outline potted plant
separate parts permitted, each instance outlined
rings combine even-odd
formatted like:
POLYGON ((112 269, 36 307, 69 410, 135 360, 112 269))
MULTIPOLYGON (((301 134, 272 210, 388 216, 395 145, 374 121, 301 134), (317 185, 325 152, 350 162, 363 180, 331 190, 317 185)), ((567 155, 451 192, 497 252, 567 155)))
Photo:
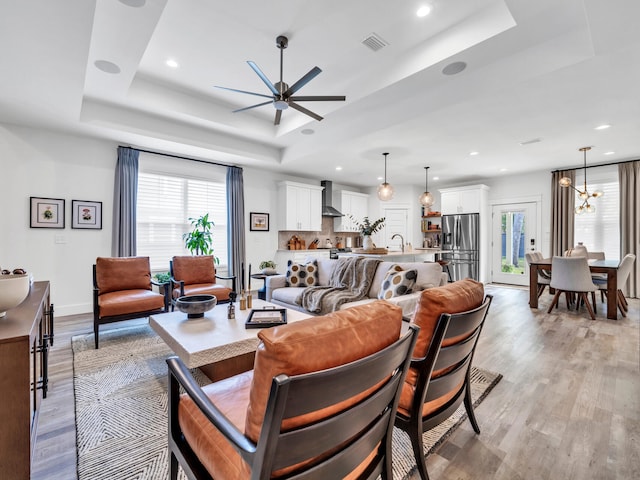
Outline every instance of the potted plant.
POLYGON ((275 262, 271 260, 266 260, 268 261, 262 261, 259 265, 259 267, 264 275, 271 275, 276 273, 276 266, 275 262))
MULTIPOLYGON (((211 229, 216 224, 208 219, 208 213, 196 218, 189 218, 192 228, 190 232, 184 234, 183 238, 185 242, 185 247, 190 251, 192 255, 212 255, 213 253, 212 241, 213 241, 211 229)), ((217 265, 219 263, 219 259, 214 256, 214 260, 217 265)))
POLYGON ((349 217, 353 222, 356 226, 360 232, 363 238, 363 247, 365 250, 369 250, 373 249, 373 242, 371 238, 371 235, 379 231, 384 225, 385 217, 379 218, 372 223, 366 215, 361 223, 352 216, 350 214, 349 217))
MULTIPOLYGON (((154 277, 158 283, 163 284, 168 284, 170 280, 170 273, 168 272, 161 272, 156 274, 155 273, 154 277)), ((159 292, 163 294, 164 294, 164 290, 165 286, 161 285, 160 287, 159 285, 159 292)))

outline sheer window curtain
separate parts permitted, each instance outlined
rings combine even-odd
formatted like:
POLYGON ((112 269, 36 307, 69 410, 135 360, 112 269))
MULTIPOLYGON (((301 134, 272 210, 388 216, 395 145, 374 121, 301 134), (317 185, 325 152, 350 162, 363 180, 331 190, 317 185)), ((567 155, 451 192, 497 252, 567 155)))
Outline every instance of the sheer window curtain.
POLYGON ((115 173, 112 246, 112 257, 136 256, 136 219, 139 151, 126 147, 118 147, 118 155, 115 173))
POLYGON ((551 256, 562 256, 565 251, 574 245, 574 230, 575 198, 574 189, 560 186, 559 182, 562 177, 570 177, 573 186, 575 183, 575 170, 568 170, 566 171, 558 171, 552 172, 551 187, 552 198, 551 207, 551 256))
POLYGON ((625 255, 631 253, 637 256, 626 286, 617 286, 628 296, 636 298, 640 297, 640 192, 640 161, 633 161, 619 164, 618 169, 620 192, 620 245, 621 259, 625 255))
POLYGON ((228 207, 227 216, 228 241, 229 245, 228 252, 229 275, 236 275, 236 288, 240 290, 245 287, 241 283, 246 254, 245 243, 244 202, 243 171, 240 167, 228 167, 226 179, 227 187, 227 203, 228 207))

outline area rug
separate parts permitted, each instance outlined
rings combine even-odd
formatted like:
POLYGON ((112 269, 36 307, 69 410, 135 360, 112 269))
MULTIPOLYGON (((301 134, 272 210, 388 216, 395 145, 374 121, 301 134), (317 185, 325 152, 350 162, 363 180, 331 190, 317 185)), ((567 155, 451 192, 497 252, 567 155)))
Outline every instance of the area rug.
MULTIPOLYGON (((168 478, 167 425, 167 367, 165 359, 173 353, 148 325, 138 326, 101 332, 100 349, 95 351, 93 334, 77 336, 72 339, 77 445, 78 480, 154 480, 168 478)), ((394 480, 404 480, 416 469, 409 438, 401 430, 395 430, 393 442, 393 460, 394 480)), ((434 451, 467 417, 462 405, 452 417, 437 428, 426 433, 424 439, 426 455, 434 451)), ((472 370, 472 396, 475 405, 479 404, 500 379, 501 375, 474 368, 472 370)), ((206 377, 194 370, 200 383, 206 383, 206 377)))

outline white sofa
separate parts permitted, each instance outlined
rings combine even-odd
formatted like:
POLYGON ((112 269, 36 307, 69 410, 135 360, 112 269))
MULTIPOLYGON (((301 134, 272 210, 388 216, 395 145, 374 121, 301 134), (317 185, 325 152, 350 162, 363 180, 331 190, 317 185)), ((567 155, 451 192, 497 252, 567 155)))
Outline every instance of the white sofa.
MULTIPOLYGON (((389 301, 400 306, 403 310, 403 316, 412 317, 422 290, 446 284, 448 279, 446 273, 442 272, 442 267, 436 262, 411 262, 407 263, 386 261, 382 261, 378 265, 366 298, 361 300, 342 304, 340 310, 367 303, 376 300, 386 273, 392 265, 398 265, 404 270, 416 269, 418 273, 416 283, 412 290, 412 293, 392 298, 389 301)), ((265 279, 266 301, 288 308, 308 313, 302 306, 296 303, 296 299, 306 287, 286 287, 286 274, 269 276, 265 279)), ((308 257, 305 264, 317 259, 318 265, 318 285, 327 287, 337 261, 333 259, 308 257)))

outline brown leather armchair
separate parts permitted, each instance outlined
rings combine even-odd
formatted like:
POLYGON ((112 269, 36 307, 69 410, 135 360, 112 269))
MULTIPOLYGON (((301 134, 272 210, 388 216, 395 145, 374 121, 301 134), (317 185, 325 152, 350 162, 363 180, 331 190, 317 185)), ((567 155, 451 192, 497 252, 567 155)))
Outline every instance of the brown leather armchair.
POLYGON ((168 284, 154 282, 151 277, 149 257, 98 257, 93 267, 93 307, 95 348, 99 348, 99 325, 114 322, 147 316, 168 311, 169 295, 168 284), (163 295, 152 291, 152 284, 159 286, 165 286, 163 295))
POLYGON ((229 303, 231 292, 235 292, 236 286, 236 276, 225 277, 217 275, 215 271, 214 257, 211 255, 197 255, 195 256, 174 256, 170 262, 170 279, 171 301, 172 311, 174 310, 176 299, 182 296, 189 295, 199 295, 208 294, 213 295, 217 298, 217 303, 229 303), (230 289, 224 285, 216 283, 216 279, 229 280, 233 281, 230 289))
POLYGON ((381 475, 384 480, 392 480, 391 447, 394 413, 410 356, 417 337, 417 328, 413 325, 399 340, 402 317, 401 308, 383 301, 373 303, 286 325, 262 330, 253 370, 200 388, 184 364, 175 356, 167 360, 169 367, 169 427, 170 479, 177 480, 179 463, 190 478, 224 480, 289 478, 374 479, 381 475))
POLYGON ((483 284, 469 278, 442 286, 425 290, 422 294, 412 322, 421 327, 409 370, 402 389, 395 421, 395 426, 406 432, 410 438, 421 480, 429 480, 423 448, 423 433, 443 422, 455 412, 463 401, 469 419, 476 433, 480 431, 473 409, 470 386, 470 372, 474 352, 492 299, 490 295, 484 296, 483 284))

